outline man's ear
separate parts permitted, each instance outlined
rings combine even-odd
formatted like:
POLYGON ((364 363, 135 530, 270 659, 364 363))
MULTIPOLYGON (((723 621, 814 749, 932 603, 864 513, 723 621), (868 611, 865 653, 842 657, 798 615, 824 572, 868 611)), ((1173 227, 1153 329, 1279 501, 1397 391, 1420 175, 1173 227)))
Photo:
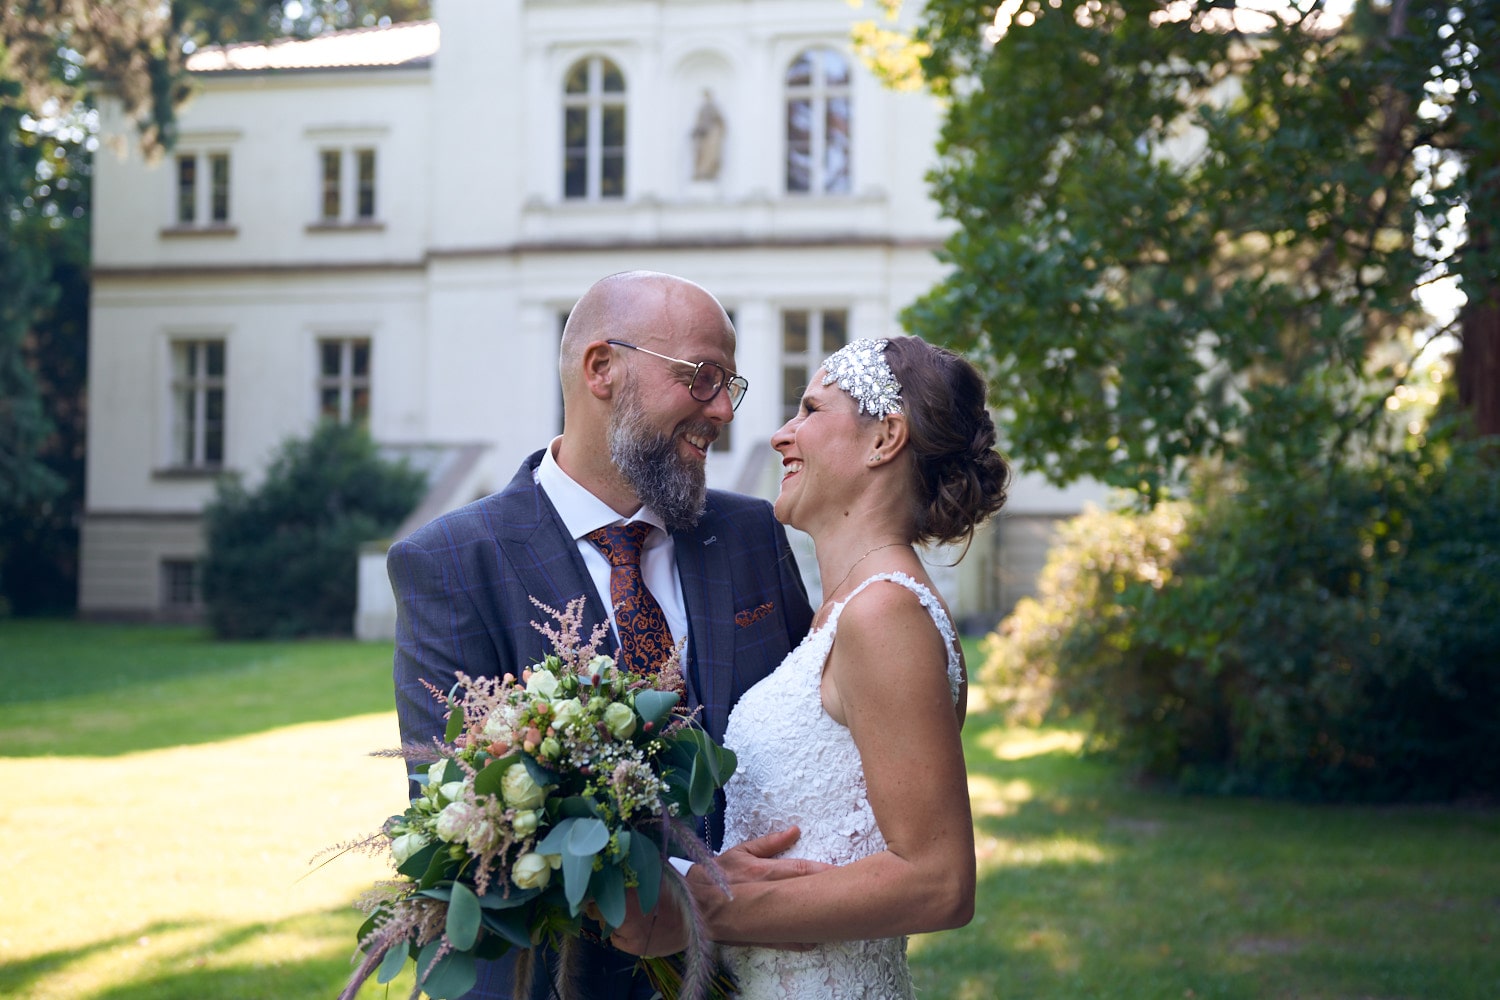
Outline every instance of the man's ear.
POLYGON ((582 362, 585 383, 593 396, 602 400, 611 398, 621 375, 621 370, 616 364, 615 351, 604 339, 587 344, 583 351, 582 362))

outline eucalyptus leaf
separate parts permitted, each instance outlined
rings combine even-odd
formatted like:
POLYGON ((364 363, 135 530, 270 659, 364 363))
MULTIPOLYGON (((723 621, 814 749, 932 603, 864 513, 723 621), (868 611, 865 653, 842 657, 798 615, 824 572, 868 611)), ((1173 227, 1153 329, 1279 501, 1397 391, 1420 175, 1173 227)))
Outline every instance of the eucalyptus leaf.
POLYGON ((636 888, 641 908, 645 912, 650 912, 655 909, 661 889, 662 865, 659 847, 647 836, 637 833, 631 837, 629 848, 629 862, 637 877, 638 883, 636 888))
POLYGON ((542 840, 533 849, 538 853, 546 855, 559 855, 565 853, 565 845, 574 825, 580 822, 580 818, 570 816, 559 820, 542 840))
POLYGON ((376 978, 378 983, 383 984, 389 983, 399 975, 404 968, 409 954, 409 947, 407 942, 403 940, 395 944, 385 952, 379 965, 376 978))
POLYGON ((425 846, 408 857, 397 869, 398 873, 409 878, 419 879, 425 874, 439 850, 446 850, 446 845, 434 842, 425 846))
POLYGON ((703 816, 712 812, 715 804, 714 795, 716 787, 711 774, 712 769, 704 762, 703 758, 694 759, 689 782, 689 802, 692 813, 697 816, 703 816))
POLYGON ((445 742, 453 744, 462 731, 465 720, 465 715, 461 704, 451 694, 446 698, 449 709, 449 716, 445 730, 445 742))
POLYGON ((560 780, 559 774, 555 771, 546 767, 530 755, 524 753, 519 756, 533 781, 538 785, 544 787, 556 785, 560 780))
POLYGON ((594 872, 590 884, 590 890, 602 918, 608 929, 618 928, 624 921, 626 910, 626 891, 624 875, 619 867, 606 863, 602 868, 594 872))
POLYGON ((521 909, 494 910, 485 908, 482 915, 483 927, 516 947, 527 948, 532 946, 527 913, 521 909))
POLYGON ((534 888, 530 889, 518 889, 512 886, 508 893, 497 890, 492 886, 492 891, 484 895, 477 897, 481 907, 486 910, 498 910, 522 907, 541 894, 542 890, 534 888))
POLYGON ((577 820, 570 829, 565 844, 565 855, 592 856, 598 853, 608 845, 610 837, 609 828, 603 821, 591 817, 577 820))
POLYGON ((659 727, 667 717, 679 700, 679 696, 675 693, 648 689, 637 692, 635 696, 635 705, 636 711, 643 721, 659 727))
MULTIPOLYGON (((477 983, 477 969, 474 957, 469 953, 450 950, 434 961, 420 981, 422 989, 434 1000, 451 1000, 468 992, 477 983)), ((439 938, 433 944, 439 943, 443 939, 439 938)), ((423 954, 427 954, 427 948, 423 948, 423 954)))
POLYGON ((446 915, 445 933, 456 949, 463 951, 472 949, 477 939, 481 922, 481 909, 478 898, 469 887, 460 882, 455 882, 446 915))
POLYGON ((594 856, 564 853, 562 857, 562 871, 566 897, 573 915, 578 915, 581 904, 587 893, 593 872, 594 856))

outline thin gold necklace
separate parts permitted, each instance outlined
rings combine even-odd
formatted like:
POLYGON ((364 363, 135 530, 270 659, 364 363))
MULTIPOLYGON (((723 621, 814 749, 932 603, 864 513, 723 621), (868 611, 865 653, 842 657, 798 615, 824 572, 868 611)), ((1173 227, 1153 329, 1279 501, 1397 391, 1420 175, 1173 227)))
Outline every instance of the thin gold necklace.
POLYGON ((827 592, 814 620, 814 628, 820 627, 819 621, 830 604, 833 597, 848 580, 857 566, 874 553, 887 548, 909 544, 903 541, 895 541, 876 546, 868 550, 856 560, 836 586, 827 592))

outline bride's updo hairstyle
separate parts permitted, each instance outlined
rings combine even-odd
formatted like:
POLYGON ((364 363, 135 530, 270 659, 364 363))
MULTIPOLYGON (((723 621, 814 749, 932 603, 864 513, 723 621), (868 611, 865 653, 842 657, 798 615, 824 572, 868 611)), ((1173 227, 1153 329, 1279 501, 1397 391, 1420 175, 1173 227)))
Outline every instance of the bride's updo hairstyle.
POLYGON ((890 338, 883 357, 901 386, 900 398, 908 426, 908 445, 913 452, 915 473, 916 541, 927 543, 969 543, 977 526, 1004 506, 1012 469, 995 448, 997 434, 986 404, 986 384, 976 368, 961 356, 912 336, 890 338))

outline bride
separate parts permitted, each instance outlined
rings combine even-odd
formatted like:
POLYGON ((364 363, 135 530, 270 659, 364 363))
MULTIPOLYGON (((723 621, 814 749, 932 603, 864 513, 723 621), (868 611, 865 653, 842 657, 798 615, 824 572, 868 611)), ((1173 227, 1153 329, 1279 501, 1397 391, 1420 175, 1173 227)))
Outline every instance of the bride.
MULTIPOLYGON (((976 525, 1002 507, 1011 471, 997 451, 982 378, 966 360, 916 338, 853 342, 828 358, 803 395, 798 413, 771 440, 785 468, 775 516, 812 536, 825 590, 811 632, 775 672, 744 695, 731 714, 724 742, 738 754, 739 766, 728 785, 724 866, 733 883, 730 897, 697 868, 688 874, 695 904, 745 1000, 780 998, 911 998, 905 935, 963 926, 973 915, 976 868, 961 735, 966 677, 952 618, 912 546, 917 543, 968 543, 976 525), (779 851, 781 856, 757 869, 754 861, 779 851)), ((659 953, 684 946, 686 936, 667 919, 630 949, 659 953)))

